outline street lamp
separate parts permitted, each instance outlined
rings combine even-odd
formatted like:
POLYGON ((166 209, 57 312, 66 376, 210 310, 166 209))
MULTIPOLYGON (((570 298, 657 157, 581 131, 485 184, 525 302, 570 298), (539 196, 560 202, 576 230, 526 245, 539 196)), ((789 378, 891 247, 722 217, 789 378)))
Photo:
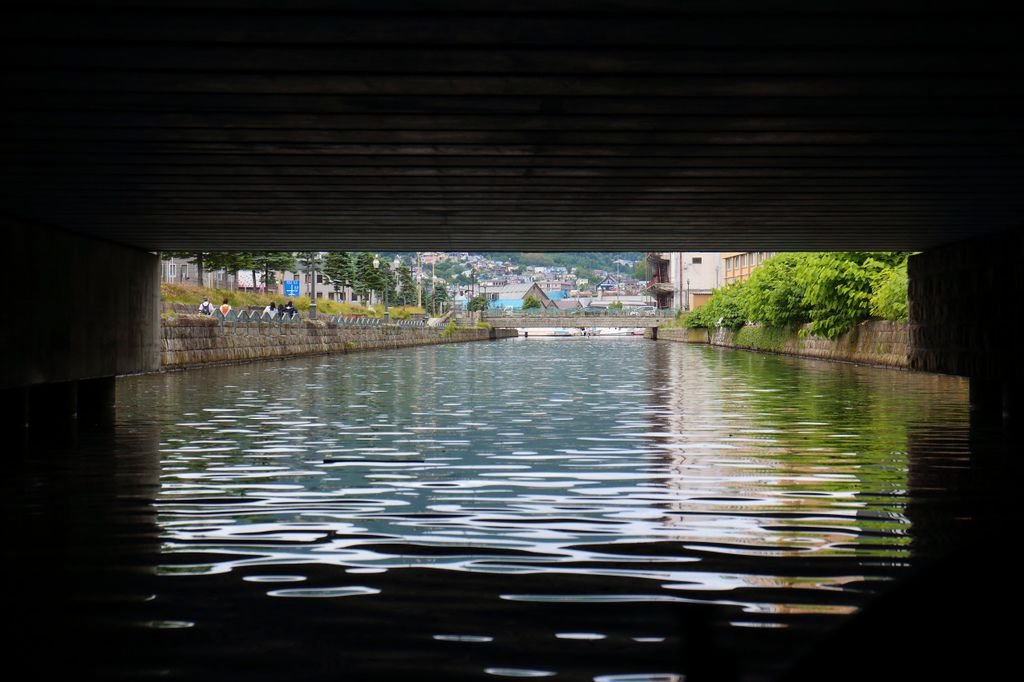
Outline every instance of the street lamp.
POLYGON ((311 281, 310 290, 310 303, 308 315, 310 319, 317 319, 316 288, 316 262, 317 252, 310 252, 308 264, 309 262, 308 272, 311 281))
POLYGON ((375 271, 379 271, 380 262, 379 258, 375 255, 373 261, 372 260, 372 265, 375 271))

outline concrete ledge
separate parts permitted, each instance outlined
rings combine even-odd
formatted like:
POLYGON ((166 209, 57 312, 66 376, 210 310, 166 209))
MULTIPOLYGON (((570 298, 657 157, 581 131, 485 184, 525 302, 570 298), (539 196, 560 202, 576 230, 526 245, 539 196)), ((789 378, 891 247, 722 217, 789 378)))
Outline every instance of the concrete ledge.
POLYGON ((183 316, 164 320, 161 330, 161 368, 173 369, 204 365, 327 354, 346 353, 429 345, 512 338, 517 336, 516 330, 476 328, 461 328, 450 333, 442 328, 408 328, 385 326, 372 328, 336 327, 313 321, 306 321, 298 325, 274 325, 255 322, 219 325, 211 319, 200 316, 183 316))
POLYGON ((668 328, 658 327, 648 330, 645 334, 645 338, 653 338, 657 340, 665 340, 678 342, 691 343, 706 344, 710 343, 710 336, 707 329, 668 328))

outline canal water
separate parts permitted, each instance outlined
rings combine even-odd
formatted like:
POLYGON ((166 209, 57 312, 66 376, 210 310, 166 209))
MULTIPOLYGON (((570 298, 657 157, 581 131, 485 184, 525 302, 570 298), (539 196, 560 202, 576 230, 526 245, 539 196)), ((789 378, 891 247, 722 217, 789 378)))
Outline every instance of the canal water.
MULTIPOLYGON (((532 338, 209 368, 119 379, 116 435, 84 437, 74 450, 55 449, 23 459, 7 485, 12 506, 16 609, 23 631, 12 650, 31 659, 36 672, 131 680, 507 679, 527 677, 603 681, 798 678, 808 661, 830 661, 825 678, 839 678, 844 669, 879 670, 907 629, 943 621, 943 609, 957 611, 968 574, 930 586, 901 606, 899 589, 994 524, 996 478, 982 467, 969 423, 965 380, 631 338, 546 339, 532 338), (875 625, 861 624, 879 608, 875 625)), ((896 657, 913 660, 906 644, 896 657)))

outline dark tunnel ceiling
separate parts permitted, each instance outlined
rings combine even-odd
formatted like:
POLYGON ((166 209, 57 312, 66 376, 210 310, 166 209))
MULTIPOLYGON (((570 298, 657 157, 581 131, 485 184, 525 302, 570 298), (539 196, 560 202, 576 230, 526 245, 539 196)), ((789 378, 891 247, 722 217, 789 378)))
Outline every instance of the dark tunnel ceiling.
POLYGON ((458 0, 423 2, 113 2, 103 11, 43 0, 8 9, 4 21, 2 213, 148 249, 365 249, 680 250, 921 249, 986 232, 1019 228, 1022 214, 1022 39, 1020 14, 987 13, 978 2, 675 2, 652 0, 501 2, 458 0))

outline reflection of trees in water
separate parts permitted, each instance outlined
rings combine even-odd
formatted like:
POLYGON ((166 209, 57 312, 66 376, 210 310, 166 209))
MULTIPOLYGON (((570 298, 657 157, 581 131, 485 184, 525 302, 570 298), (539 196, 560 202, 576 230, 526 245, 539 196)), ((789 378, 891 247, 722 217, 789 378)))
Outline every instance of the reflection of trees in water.
MULTIPOLYGON (((912 529, 907 513, 908 501, 920 491, 909 490, 908 467, 913 467, 912 434, 955 431, 966 424, 966 384, 956 378, 898 372, 840 364, 676 344, 658 344, 646 384, 657 407, 651 444, 663 448, 669 486, 676 495, 666 507, 665 523, 680 542, 743 555, 899 559, 908 557, 912 529)), ((797 578, 749 576, 749 585, 801 587, 797 578)))

